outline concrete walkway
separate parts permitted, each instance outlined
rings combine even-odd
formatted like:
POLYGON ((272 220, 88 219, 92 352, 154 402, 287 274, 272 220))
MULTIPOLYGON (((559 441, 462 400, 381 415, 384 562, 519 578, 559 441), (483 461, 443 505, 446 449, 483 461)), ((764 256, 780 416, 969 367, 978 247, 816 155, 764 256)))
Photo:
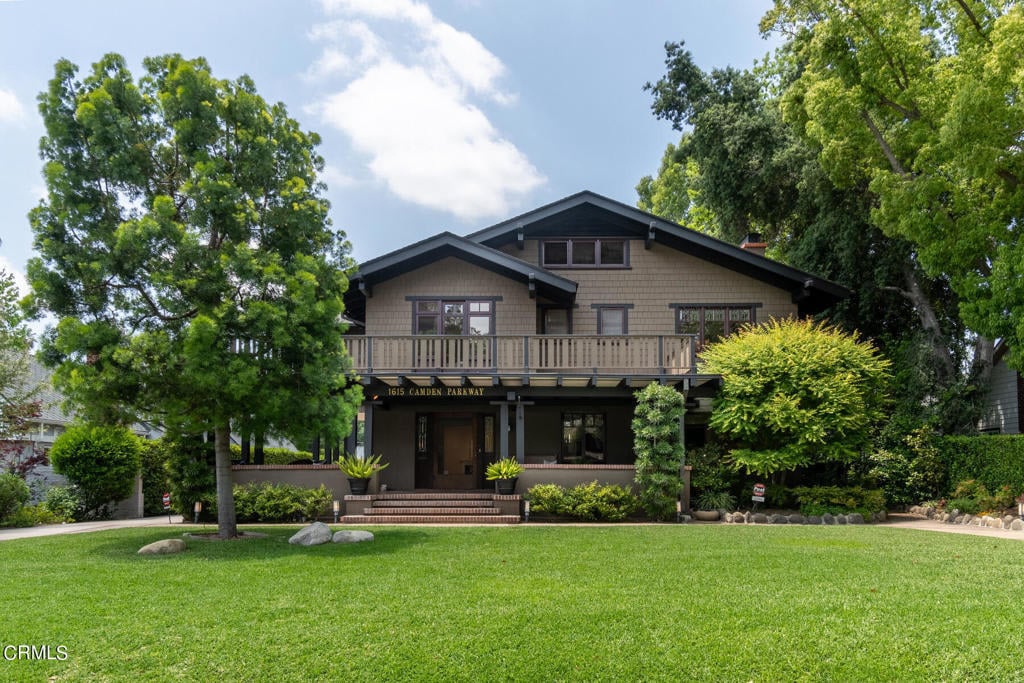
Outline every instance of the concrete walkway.
MULTIPOLYGON (((112 520, 53 525, 44 525, 26 528, 0 528, 0 541, 11 540, 15 539, 91 532, 125 528, 159 526, 169 526, 168 515, 138 519, 112 520)), ((178 525, 184 523, 181 515, 172 515, 170 518, 173 524, 178 525)))
POLYGON ((884 526, 902 528, 923 531, 939 532, 999 538, 1020 541, 1024 541, 1024 531, 1018 531, 978 526, 946 523, 914 515, 902 513, 893 513, 888 515, 886 522, 873 524, 872 526, 884 526))

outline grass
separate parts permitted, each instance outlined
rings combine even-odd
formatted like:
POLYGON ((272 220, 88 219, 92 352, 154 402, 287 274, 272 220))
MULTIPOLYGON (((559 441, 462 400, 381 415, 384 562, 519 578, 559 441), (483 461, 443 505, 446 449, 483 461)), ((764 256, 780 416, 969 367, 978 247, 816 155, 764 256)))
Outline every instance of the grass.
POLYGON ((293 681, 578 681, 582 680, 845 681, 1016 681, 1024 677, 1024 661, 1019 657, 1020 599, 1024 592, 1024 542, 870 527, 725 527, 721 526, 523 527, 500 528, 380 528, 374 543, 300 548, 285 543, 294 528, 266 528, 267 539, 220 543, 192 541, 184 555, 144 558, 134 552, 143 544, 180 533, 151 528, 0 542, 0 595, 4 596, 0 644, 65 646, 67 661, 8 661, 0 657, 0 680, 293 681))

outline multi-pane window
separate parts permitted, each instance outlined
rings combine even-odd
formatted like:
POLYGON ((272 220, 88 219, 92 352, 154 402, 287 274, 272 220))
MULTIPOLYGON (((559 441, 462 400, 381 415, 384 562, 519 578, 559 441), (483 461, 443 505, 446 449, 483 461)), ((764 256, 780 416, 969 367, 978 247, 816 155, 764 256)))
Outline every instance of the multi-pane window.
POLYGON ((692 334, 697 336, 698 348, 737 332, 743 325, 755 322, 755 307, 749 304, 739 305, 707 306, 678 306, 676 328, 678 334, 692 334))
POLYGON ((628 267, 628 248, 627 241, 622 239, 578 239, 550 240, 542 243, 541 248, 542 265, 549 267, 614 268, 628 267))
POLYGON ((603 462, 605 458, 605 441, 606 435, 604 414, 598 413, 563 413, 562 418, 562 461, 571 463, 592 462, 603 462))
POLYGON ((494 303, 490 301, 452 300, 417 300, 415 304, 415 312, 414 333, 418 335, 439 335, 458 336, 462 335, 483 336, 494 334, 494 303))
POLYGON ((627 320, 625 307, 606 306, 598 309, 598 333, 601 335, 623 335, 627 333, 627 320))
POLYGON ((565 335, 571 333, 571 316, 570 309, 566 308, 546 307, 541 309, 540 314, 540 334, 565 335))

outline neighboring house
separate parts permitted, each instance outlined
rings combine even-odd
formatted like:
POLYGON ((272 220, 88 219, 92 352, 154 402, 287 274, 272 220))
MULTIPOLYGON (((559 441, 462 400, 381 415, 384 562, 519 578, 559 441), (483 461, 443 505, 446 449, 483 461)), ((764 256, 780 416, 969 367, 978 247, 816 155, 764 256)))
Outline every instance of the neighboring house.
POLYGON ((827 308, 849 294, 846 288, 766 258, 759 239, 736 247, 594 193, 584 191, 464 237, 445 232, 363 263, 353 278, 346 302, 348 314, 365 324, 345 338, 355 367, 365 387, 365 452, 382 454, 391 465, 379 475, 388 489, 483 489, 485 464, 501 457, 513 457, 550 481, 592 481, 605 469, 632 470, 634 392, 654 381, 676 387, 687 399, 685 438, 690 446, 703 444, 707 415, 721 378, 702 373, 696 356, 701 347, 746 325, 777 317, 811 315, 827 308))
POLYGON ((979 431, 990 433, 1017 434, 1024 432, 1024 416, 1019 409, 1024 397, 1024 383, 1019 372, 1009 367, 1006 362, 1006 355, 1008 348, 1003 342, 999 342, 996 347, 990 384, 983 415, 978 424, 979 431))

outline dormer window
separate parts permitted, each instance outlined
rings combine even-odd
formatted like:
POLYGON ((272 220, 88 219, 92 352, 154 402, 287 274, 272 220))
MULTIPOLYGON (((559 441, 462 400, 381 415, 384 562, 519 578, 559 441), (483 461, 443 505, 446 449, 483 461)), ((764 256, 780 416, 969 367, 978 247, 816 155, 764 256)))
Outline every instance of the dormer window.
POLYGON ((548 240, 541 243, 541 258, 543 266, 555 268, 621 268, 628 267, 628 241, 623 239, 596 239, 584 238, 580 239, 548 240))

